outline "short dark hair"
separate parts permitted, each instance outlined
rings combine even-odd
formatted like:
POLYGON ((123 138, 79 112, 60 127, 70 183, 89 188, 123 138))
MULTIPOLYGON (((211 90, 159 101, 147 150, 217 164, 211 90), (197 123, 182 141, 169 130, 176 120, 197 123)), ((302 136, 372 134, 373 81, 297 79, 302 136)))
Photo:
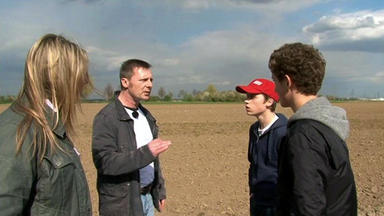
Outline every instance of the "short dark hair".
POLYGON ((273 52, 270 57, 269 62, 269 67, 273 75, 280 81, 284 78, 285 75, 289 75, 298 91, 306 95, 316 95, 320 89, 325 74, 325 70, 326 62, 323 56, 319 50, 310 45, 299 43, 292 43, 290 44, 286 44, 281 47, 273 52))
POLYGON ((131 78, 133 74, 134 68, 143 68, 148 69, 152 67, 149 63, 142 60, 136 59, 129 59, 122 63, 121 67, 120 68, 120 79, 122 78, 126 78, 130 79, 131 78))

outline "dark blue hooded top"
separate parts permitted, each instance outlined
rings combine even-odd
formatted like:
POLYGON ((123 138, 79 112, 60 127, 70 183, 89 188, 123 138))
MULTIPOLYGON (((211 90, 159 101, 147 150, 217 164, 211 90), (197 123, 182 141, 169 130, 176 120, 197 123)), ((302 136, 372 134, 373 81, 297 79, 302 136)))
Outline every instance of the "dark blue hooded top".
POLYGON ((282 114, 277 114, 278 120, 274 122, 272 126, 260 136, 258 136, 259 121, 255 122, 250 128, 250 135, 248 153, 248 159, 250 163, 249 174, 249 181, 250 193, 252 193, 256 204, 264 206, 275 206, 277 199, 277 188, 276 188, 278 177, 278 150, 281 142, 286 133, 287 118, 282 114))

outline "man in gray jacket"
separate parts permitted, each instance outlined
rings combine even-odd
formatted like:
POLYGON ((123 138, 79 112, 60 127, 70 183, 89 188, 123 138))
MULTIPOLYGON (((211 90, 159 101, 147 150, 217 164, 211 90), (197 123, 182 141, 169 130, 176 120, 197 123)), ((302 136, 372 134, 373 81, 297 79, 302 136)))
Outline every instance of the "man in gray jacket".
POLYGON ((283 107, 290 107, 294 113, 288 121, 286 139, 281 143, 279 155, 279 175, 278 184, 280 200, 277 215, 304 216, 316 215, 337 216, 357 216, 357 208, 356 188, 347 146, 345 141, 349 134, 349 123, 344 109, 332 105, 325 97, 318 97, 316 93, 320 90, 325 71, 326 62, 321 53, 312 46, 300 43, 293 43, 284 45, 272 53, 269 62, 269 67, 272 73, 272 77, 275 82, 276 90, 280 97, 280 102, 283 107))
POLYGON ((140 104, 140 101, 149 99, 152 87, 153 78, 150 64, 144 61, 136 59, 130 59, 123 63, 120 70, 120 77, 121 91, 115 92, 115 100, 103 108, 96 116, 94 120, 93 127, 92 150, 94 163, 97 169, 97 188, 99 195, 99 211, 100 215, 111 216, 154 216, 154 207, 160 211, 165 206, 165 191, 164 180, 161 171, 158 155, 167 150, 171 142, 162 140, 158 138, 158 129, 156 121, 149 111, 140 104))

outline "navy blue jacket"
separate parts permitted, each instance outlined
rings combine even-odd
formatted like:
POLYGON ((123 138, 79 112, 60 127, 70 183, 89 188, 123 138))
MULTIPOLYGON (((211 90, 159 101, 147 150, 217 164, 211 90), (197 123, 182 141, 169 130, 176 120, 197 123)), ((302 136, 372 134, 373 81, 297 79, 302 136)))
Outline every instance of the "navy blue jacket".
POLYGON ((250 135, 248 153, 248 159, 250 163, 249 174, 249 181, 250 193, 252 193, 256 204, 264 206, 276 206, 277 198, 277 188, 276 188, 278 177, 278 151, 281 142, 286 133, 287 118, 282 114, 277 114, 279 118, 268 130, 259 137, 258 135, 259 121, 255 122, 250 128, 250 135))

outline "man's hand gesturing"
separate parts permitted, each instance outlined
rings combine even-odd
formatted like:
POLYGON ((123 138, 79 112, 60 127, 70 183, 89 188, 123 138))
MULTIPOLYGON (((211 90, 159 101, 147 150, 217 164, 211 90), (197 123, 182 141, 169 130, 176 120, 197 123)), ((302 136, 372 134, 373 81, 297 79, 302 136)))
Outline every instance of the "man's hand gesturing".
POLYGON ((170 144, 171 146, 171 141, 167 140, 162 140, 158 138, 151 141, 148 145, 149 148, 153 155, 156 157, 161 153, 167 150, 169 146, 170 144))

